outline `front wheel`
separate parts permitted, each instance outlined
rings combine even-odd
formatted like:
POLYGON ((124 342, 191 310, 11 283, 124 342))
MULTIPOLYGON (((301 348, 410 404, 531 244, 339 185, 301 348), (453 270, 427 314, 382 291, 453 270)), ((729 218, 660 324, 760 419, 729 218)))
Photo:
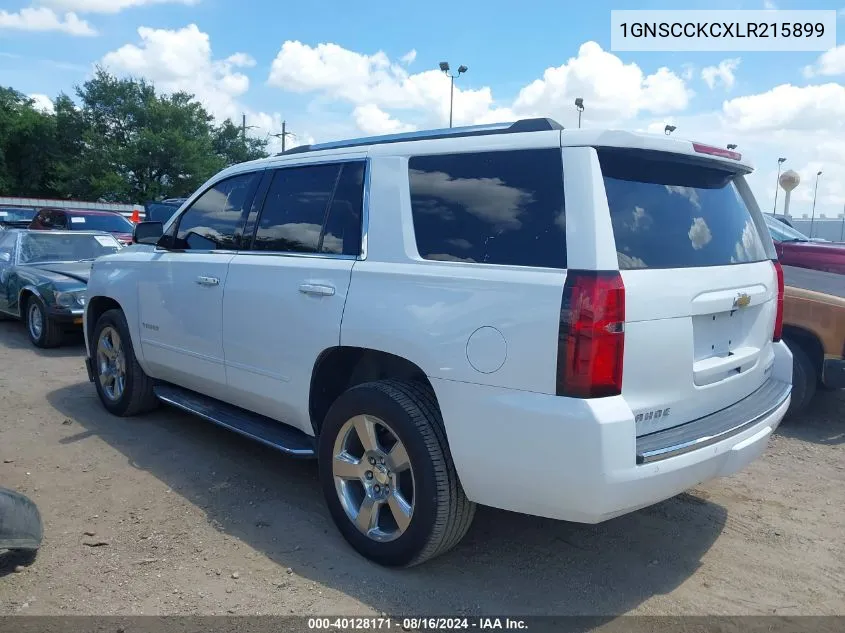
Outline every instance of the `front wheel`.
POLYGON ((104 407, 112 414, 127 417, 150 411, 158 405, 158 400, 153 391, 153 381, 142 369, 135 356, 125 316, 121 310, 114 309, 106 312, 99 318, 95 326, 91 344, 94 369, 94 380, 97 392, 104 407))
POLYGON ((342 535, 363 556, 385 566, 412 566, 445 552, 455 546, 469 529, 476 506, 467 499, 459 481, 446 440, 442 419, 433 393, 426 386, 415 383, 386 380, 358 385, 342 394, 328 412, 320 434, 318 450, 320 480, 331 515, 342 535))
POLYGON ((24 320, 29 338, 34 345, 40 348, 53 348, 61 345, 63 338, 63 330, 54 320, 49 317, 46 307, 42 300, 35 296, 31 296, 26 302, 24 309, 24 320))

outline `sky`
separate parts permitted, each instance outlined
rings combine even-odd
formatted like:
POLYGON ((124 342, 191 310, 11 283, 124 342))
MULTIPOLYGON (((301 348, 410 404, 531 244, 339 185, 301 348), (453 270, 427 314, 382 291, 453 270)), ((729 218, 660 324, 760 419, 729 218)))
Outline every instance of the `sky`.
MULTIPOLYGON (((454 125, 504 121, 547 115, 569 128, 578 126, 574 97, 584 98, 583 127, 624 129, 661 133, 667 123, 677 126, 673 136, 722 146, 732 142, 757 168, 749 180, 762 209, 772 211, 776 186, 778 156, 787 158, 783 168, 797 171, 802 180, 792 197, 791 215, 810 214, 817 171, 821 171, 815 216, 839 217, 845 207, 845 0, 813 0, 812 8, 838 11, 836 47, 824 52, 761 52, 721 53, 611 52, 610 9, 674 9, 678 2, 592 0, 588 2, 531 0, 520 3, 486 0, 408 2, 375 0, 364 3, 329 0, 0 0, 0 83, 32 96, 46 110, 60 92, 71 94, 100 65, 115 74, 149 79, 163 92, 183 90, 193 93, 217 119, 246 117, 250 134, 271 139, 271 149, 278 149, 282 120, 293 135, 287 145, 448 126, 450 82, 437 68, 440 61, 469 67, 455 82, 454 125)), ((804 0, 686 0, 689 9, 802 9, 811 6, 804 0)), ((778 197, 778 212, 782 212, 783 191, 778 197)))

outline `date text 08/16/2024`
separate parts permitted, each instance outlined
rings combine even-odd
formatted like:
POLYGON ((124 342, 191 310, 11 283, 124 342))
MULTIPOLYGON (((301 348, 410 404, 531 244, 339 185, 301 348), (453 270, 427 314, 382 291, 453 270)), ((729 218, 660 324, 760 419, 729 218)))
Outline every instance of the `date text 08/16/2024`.
POLYGON ((357 630, 400 630, 407 631, 482 630, 525 630, 527 626, 525 621, 517 618, 481 617, 476 618, 456 617, 409 617, 397 619, 392 619, 388 617, 354 617, 348 618, 340 617, 308 618, 307 626, 309 630, 338 630, 342 631, 357 630))

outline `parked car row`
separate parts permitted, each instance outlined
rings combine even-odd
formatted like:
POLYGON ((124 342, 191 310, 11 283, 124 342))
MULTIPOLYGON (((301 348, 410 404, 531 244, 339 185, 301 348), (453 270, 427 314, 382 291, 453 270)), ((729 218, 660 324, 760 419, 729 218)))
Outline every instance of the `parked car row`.
MULTIPOLYGON (((322 490, 333 520, 353 549, 379 564, 410 567, 447 551, 463 538, 478 503, 556 519, 595 523, 656 503, 712 478, 737 472, 759 456, 792 402, 793 356, 783 338, 795 332, 785 320, 788 293, 772 233, 744 178, 751 170, 738 153, 683 140, 616 132, 566 131, 550 119, 405 134, 297 148, 278 156, 225 169, 161 220, 135 225, 132 248, 120 249, 114 238, 103 233, 8 231, 0 245, 10 247, 6 314, 23 318, 36 346, 56 342, 43 329, 82 319, 87 373, 105 409, 119 417, 139 415, 167 403, 292 456, 317 459, 322 490), (48 236, 58 240, 33 259, 23 245, 48 236), (93 239, 87 257, 69 253, 70 238, 93 239)), ((819 376, 838 378, 824 351, 819 376)))

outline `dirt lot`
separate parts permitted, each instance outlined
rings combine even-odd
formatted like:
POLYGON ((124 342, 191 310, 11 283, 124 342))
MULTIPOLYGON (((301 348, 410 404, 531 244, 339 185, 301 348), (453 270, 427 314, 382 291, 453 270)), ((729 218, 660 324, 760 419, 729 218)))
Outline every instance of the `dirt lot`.
POLYGON ((481 508, 465 541, 450 554, 407 572, 381 569, 352 553, 335 530, 322 501, 314 463, 293 460, 169 408, 140 419, 121 420, 104 413, 84 372, 82 339, 54 351, 34 350, 19 323, 1 323, 0 330, 0 484, 28 493, 39 504, 45 524, 45 542, 35 563, 16 574, 13 560, 0 556, 0 614, 421 614, 726 614, 845 614, 845 394, 821 394, 807 415, 783 424, 764 458, 737 476, 708 484, 662 504, 598 526, 570 524, 481 508))

